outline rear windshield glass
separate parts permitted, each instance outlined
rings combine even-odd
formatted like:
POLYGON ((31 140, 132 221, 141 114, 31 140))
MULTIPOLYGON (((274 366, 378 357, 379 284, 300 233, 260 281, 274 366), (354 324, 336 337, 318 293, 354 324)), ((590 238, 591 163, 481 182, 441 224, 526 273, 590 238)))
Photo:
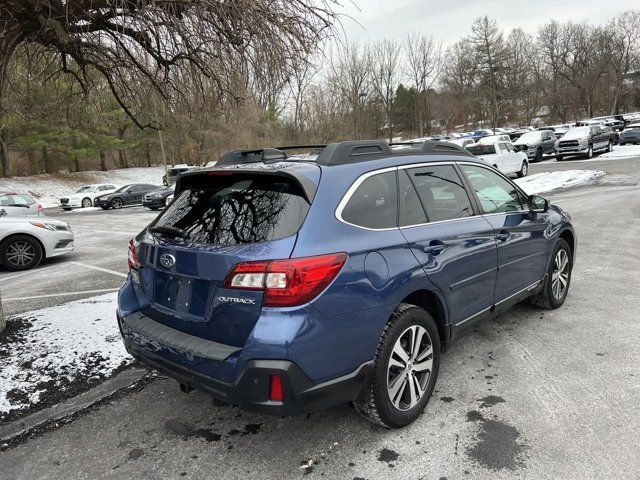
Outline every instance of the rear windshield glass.
POLYGON ((151 230, 162 231, 161 227, 168 227, 174 229, 175 237, 194 243, 227 245, 263 242, 290 236, 299 230, 310 207, 299 184, 294 180, 268 175, 258 176, 254 175, 235 174, 226 176, 220 175, 204 177, 206 181, 190 187, 180 193, 152 226, 151 230))
POLYGON ((475 145, 468 145, 466 148, 469 152, 475 155, 479 155, 496 154, 495 145, 473 144, 475 145))

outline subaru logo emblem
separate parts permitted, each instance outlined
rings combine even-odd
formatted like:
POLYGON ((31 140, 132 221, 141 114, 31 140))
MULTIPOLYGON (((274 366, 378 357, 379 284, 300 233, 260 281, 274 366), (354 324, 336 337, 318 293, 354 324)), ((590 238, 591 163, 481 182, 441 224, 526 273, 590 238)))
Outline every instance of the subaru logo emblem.
POLYGON ((174 266, 176 262, 176 260, 174 256, 170 254, 164 254, 162 255, 161 255, 159 260, 160 260, 161 265, 165 267, 166 268, 170 268, 174 266))

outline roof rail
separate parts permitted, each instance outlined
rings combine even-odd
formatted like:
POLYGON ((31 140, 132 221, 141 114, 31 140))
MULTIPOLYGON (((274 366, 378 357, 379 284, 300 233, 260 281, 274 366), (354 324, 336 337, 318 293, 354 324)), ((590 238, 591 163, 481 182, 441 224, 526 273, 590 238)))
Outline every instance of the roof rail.
POLYGON ((316 161, 316 163, 323 165, 333 165, 351 163, 379 158, 387 156, 402 156, 420 154, 449 154, 469 156, 474 156, 465 149, 455 144, 447 142, 426 140, 421 142, 404 142, 388 143, 383 140, 376 140, 372 141, 348 141, 330 144, 321 152, 316 161), (399 150, 394 150, 389 147, 396 145, 409 145, 411 148, 399 150))

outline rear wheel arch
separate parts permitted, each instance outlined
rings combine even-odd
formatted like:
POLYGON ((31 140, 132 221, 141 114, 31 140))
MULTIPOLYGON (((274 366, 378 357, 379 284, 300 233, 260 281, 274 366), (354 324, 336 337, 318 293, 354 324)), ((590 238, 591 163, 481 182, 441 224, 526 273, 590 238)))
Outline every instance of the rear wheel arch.
POLYGON ((422 290, 418 290, 405 297, 400 303, 415 305, 422 308, 428 312, 435 321, 438 328, 438 332, 442 345, 448 340, 447 329, 448 320, 447 319, 447 313, 443 301, 434 292, 424 289, 422 290))

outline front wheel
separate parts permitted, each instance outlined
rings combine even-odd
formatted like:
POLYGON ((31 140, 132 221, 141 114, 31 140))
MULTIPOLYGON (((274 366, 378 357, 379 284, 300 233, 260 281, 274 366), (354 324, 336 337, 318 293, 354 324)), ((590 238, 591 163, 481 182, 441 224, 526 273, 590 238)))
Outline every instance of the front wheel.
POLYGON ((409 304, 400 304, 392 315, 381 336, 375 358, 373 375, 363 395, 355 403, 356 410, 364 417, 370 421, 388 428, 401 428, 415 421, 425 408, 432 394, 437 378, 441 352, 439 335, 435 321, 423 308, 409 304))
POLYGON ((542 149, 537 149, 537 150, 533 160, 535 162, 539 162, 542 160, 543 154, 542 149))
POLYGON ((586 159, 589 159, 593 158, 593 147, 590 145, 588 148, 587 152, 585 156, 586 159))
POLYGON ((89 198, 84 198, 81 203, 82 208, 87 208, 92 207, 92 200, 89 198))
POLYGON ((556 161, 563 161, 564 157, 560 155, 557 155, 556 157, 556 161))
POLYGON ((608 142, 607 151, 608 152, 612 152, 613 148, 613 144, 611 140, 608 142))
POLYGON ((551 262, 547 272, 542 290, 538 293, 530 297, 531 303, 536 306, 547 309, 555 309, 560 307, 565 301, 570 285, 573 262, 569 245, 564 239, 559 239, 556 244, 551 262))
POLYGON ((43 257, 43 251, 41 245, 32 237, 24 235, 17 235, 7 239, 0 244, 0 261, 5 268, 9 270, 16 271, 26 270, 37 266, 41 261, 43 257))
POLYGON ((122 199, 118 197, 115 197, 111 202, 111 207, 115 209, 119 209, 123 207, 124 203, 122 199))
POLYGON ((523 161, 521 167, 520 171, 517 172, 518 179, 519 178, 525 177, 528 173, 528 165, 526 161, 523 161))

